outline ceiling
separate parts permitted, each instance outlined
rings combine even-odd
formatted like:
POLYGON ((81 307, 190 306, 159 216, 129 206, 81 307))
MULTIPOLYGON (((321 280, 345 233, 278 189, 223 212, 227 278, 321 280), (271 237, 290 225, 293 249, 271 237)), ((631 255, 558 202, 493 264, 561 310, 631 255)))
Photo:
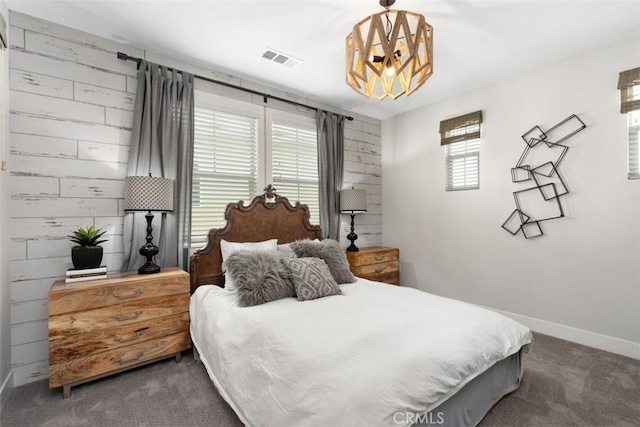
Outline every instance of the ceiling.
POLYGON ((6 0, 10 9, 200 65, 209 64, 212 69, 225 71, 279 88, 294 89, 318 100, 362 114, 382 119, 474 89, 532 68, 636 34, 640 36, 640 0, 397 0, 394 8, 422 13, 434 28, 434 74, 423 87, 409 97, 379 101, 365 98, 346 85, 344 76, 345 38, 355 23, 369 15, 383 10, 376 0, 78 0, 6 0), (266 60, 260 56, 269 47, 304 61, 294 69, 266 60))

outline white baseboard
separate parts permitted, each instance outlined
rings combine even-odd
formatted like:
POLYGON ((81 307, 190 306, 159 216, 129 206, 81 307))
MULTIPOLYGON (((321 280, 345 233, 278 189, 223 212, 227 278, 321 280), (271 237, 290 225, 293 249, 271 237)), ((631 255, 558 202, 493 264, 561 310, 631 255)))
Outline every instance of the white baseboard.
POLYGON ((528 327, 533 331, 559 338, 587 346, 607 351, 636 359, 640 359, 640 343, 638 343, 580 329, 551 322, 517 314, 504 311, 488 307, 484 307, 490 310, 498 312, 519 322, 528 327))
POLYGON ((11 369, 5 380, 0 387, 0 415, 3 409, 4 408, 13 388, 14 380, 14 371, 15 370, 11 369))

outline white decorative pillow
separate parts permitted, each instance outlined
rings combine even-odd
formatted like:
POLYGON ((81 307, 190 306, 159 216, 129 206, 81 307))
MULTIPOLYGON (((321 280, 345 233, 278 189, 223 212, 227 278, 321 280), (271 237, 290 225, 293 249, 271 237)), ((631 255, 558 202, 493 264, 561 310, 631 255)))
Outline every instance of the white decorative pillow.
MULTIPOLYGON (((277 250, 277 239, 273 239, 261 242, 229 242, 221 239, 220 243, 223 265, 223 272, 224 270, 224 264, 231 254, 237 251, 243 250, 248 251, 264 251, 277 250)), ((225 273, 225 289, 230 290, 234 290, 235 286, 230 275, 225 273)))

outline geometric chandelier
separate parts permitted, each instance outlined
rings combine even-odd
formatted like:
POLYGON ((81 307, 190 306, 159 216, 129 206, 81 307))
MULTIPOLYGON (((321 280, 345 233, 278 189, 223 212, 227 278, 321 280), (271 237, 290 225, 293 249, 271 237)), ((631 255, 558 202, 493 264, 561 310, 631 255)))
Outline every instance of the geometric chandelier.
POLYGON ((346 38, 346 62, 345 67, 347 84, 362 95, 381 100, 387 97, 395 99, 404 94, 409 95, 421 87, 433 73, 433 28, 426 21, 423 15, 417 13, 388 9, 396 0, 380 0, 380 5, 384 7, 385 11, 369 16, 355 25, 352 32, 346 38))

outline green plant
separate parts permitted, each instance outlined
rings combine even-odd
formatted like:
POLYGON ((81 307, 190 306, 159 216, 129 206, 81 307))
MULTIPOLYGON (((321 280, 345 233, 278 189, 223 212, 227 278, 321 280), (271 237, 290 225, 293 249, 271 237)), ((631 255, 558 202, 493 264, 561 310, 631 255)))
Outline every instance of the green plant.
POLYGON ((71 241, 82 247, 98 246, 99 244, 107 241, 107 239, 97 240, 104 235, 107 231, 102 231, 102 229, 96 228, 92 225, 85 229, 83 227, 79 227, 76 231, 73 232, 73 235, 68 235, 71 241))

